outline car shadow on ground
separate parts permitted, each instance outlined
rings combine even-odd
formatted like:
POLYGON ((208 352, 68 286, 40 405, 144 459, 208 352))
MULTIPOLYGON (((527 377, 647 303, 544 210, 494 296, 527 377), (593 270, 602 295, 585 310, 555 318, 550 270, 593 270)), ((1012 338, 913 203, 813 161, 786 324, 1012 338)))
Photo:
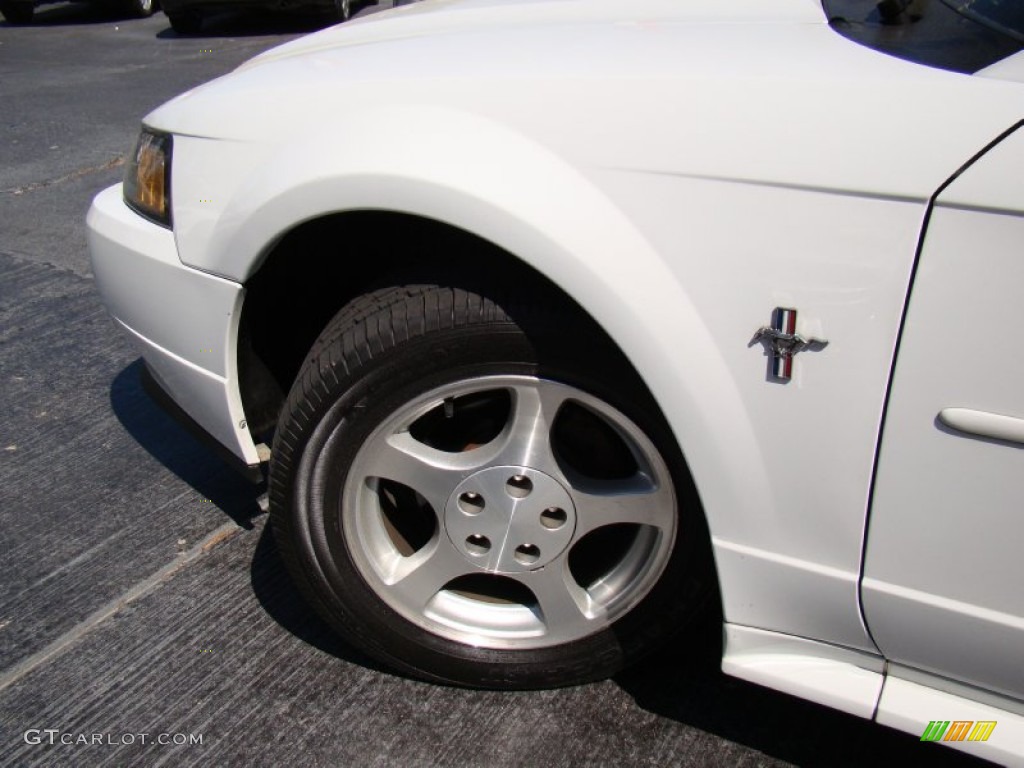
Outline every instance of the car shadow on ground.
MULTIPOLYGON (((675 644, 617 675, 614 680, 643 709, 796 765, 838 768, 878 764, 976 768, 992 764, 936 744, 922 743, 918 738, 841 712, 724 675, 720 670, 722 648, 721 627, 717 620, 708 620, 675 644)), ((925 723, 939 714, 922 712, 925 723)))
POLYGON ((269 616, 283 628, 302 641, 338 659, 370 669, 395 675, 393 670, 386 670, 374 661, 346 643, 315 613, 295 586, 287 571, 276 544, 269 522, 262 530, 251 564, 251 583, 255 597, 269 616))
POLYGON ((329 15, 296 11, 278 12, 255 8, 242 10, 227 10, 210 14, 203 17, 201 31, 189 34, 176 32, 168 25, 154 36, 161 40, 188 39, 201 39, 221 37, 253 37, 286 34, 307 34, 323 29, 336 23, 329 15))
MULTIPOLYGON (((112 382, 110 397, 115 416, 132 438, 156 460, 212 502, 235 522, 246 529, 255 529, 253 518, 262 514, 256 502, 262 488, 248 481, 225 464, 224 460, 163 411, 146 393, 141 380, 144 363, 140 358, 122 370, 112 382)), ((315 614, 295 587, 283 564, 269 524, 262 529, 251 564, 251 583, 255 596, 268 615, 286 630, 301 640, 339 659, 378 671, 383 671, 373 660, 347 645, 315 614)))
POLYGON ((142 388, 141 376, 144 366, 139 358, 120 372, 111 384, 110 399, 113 412, 128 434, 157 461, 194 489, 204 498, 208 499, 239 525, 250 530, 253 526, 252 518, 261 513, 256 501, 261 489, 244 478, 227 465, 222 458, 192 435, 159 407, 142 388))

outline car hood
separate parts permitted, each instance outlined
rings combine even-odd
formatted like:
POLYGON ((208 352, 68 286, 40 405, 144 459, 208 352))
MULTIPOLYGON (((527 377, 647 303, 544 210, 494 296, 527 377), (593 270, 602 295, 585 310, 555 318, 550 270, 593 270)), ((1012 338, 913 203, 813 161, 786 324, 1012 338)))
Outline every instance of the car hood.
POLYGON ((429 0, 343 24, 273 49, 219 79, 184 94, 148 115, 145 122, 159 131, 252 144, 252 167, 300 147, 324 163, 346 142, 385 142, 370 126, 392 126, 406 142, 433 136, 439 125, 460 124, 470 137, 480 134, 482 125, 497 126, 591 174, 607 169, 734 180, 811 189, 858 190, 875 197, 921 201, 976 152, 1020 118, 1015 84, 936 70, 890 57, 849 41, 831 29, 815 0, 429 0))
POLYGON ((280 46, 254 58, 239 68, 246 69, 286 58, 339 48, 412 38, 521 27, 623 22, 634 23, 678 22, 685 23, 743 22, 748 23, 825 23, 825 17, 819 0, 469 0, 468 0, 425 0, 425 1, 345 23, 280 46))
POLYGON ((227 75, 176 97, 146 117, 145 122, 154 128, 208 138, 263 139, 286 127, 298 108, 307 120, 315 118, 309 104, 337 107, 342 90, 348 98, 362 86, 375 87, 418 79, 502 77, 512 70, 523 71, 549 66, 549 75, 571 69, 570 47, 601 36, 607 44, 617 30, 662 30, 694 25, 755 26, 825 25, 826 18, 818 0, 592 0, 427 0, 343 23, 267 51, 227 75), (278 109, 260 110, 273 99, 278 109))

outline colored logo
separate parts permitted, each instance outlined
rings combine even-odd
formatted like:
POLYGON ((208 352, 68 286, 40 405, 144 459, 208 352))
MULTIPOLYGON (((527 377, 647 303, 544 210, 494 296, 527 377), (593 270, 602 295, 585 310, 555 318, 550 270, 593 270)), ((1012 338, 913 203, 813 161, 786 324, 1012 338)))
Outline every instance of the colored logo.
POLYGON ((779 381, 789 381, 792 376, 794 355, 807 348, 818 349, 824 348, 829 342, 825 340, 804 337, 796 332, 797 309, 778 307, 772 312, 772 326, 763 326, 757 330, 748 346, 763 341, 770 353, 770 376, 779 381))
POLYGON ((998 721, 930 721, 921 736, 921 740, 930 742, 939 741, 988 741, 998 721))

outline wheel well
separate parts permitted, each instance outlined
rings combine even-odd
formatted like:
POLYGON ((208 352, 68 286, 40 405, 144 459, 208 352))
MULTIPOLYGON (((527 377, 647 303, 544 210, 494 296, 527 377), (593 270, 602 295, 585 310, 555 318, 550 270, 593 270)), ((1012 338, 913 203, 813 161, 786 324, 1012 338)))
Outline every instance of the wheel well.
POLYGON ((385 285, 451 280, 496 288, 543 292, 547 298, 593 327, 593 332, 607 337, 603 330, 571 297, 523 261, 490 242, 456 227, 416 216, 378 211, 339 214, 307 222, 290 231, 276 244, 254 276, 249 279, 240 323, 238 360, 241 393, 247 421, 256 440, 266 440, 275 425, 280 408, 314 342, 331 318, 353 298, 385 285))

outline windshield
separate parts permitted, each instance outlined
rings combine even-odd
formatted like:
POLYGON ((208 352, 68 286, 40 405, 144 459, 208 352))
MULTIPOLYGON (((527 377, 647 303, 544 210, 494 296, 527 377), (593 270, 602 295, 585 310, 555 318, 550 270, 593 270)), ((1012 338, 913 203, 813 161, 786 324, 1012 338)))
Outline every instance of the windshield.
POLYGON ((921 64, 964 73, 974 73, 1024 49, 1024 0, 822 0, 830 24, 835 31, 856 42, 882 52, 921 64))
POLYGON ((1019 0, 942 0, 958 12, 993 29, 1012 36, 1018 40, 1024 41, 1024 4, 1019 0))

